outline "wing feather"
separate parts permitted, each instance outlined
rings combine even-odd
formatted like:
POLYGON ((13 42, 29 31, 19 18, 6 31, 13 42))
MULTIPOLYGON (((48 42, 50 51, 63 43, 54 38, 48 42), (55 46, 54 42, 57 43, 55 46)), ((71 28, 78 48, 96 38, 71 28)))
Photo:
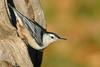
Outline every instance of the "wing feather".
POLYGON ((16 9, 9 5, 13 10, 16 16, 16 19, 17 17, 19 21, 23 21, 22 22, 30 33, 30 34, 35 40, 38 44, 39 46, 43 46, 42 35, 43 37, 43 35, 46 31, 47 30, 42 27, 35 21, 34 22, 32 21, 22 14, 16 9))

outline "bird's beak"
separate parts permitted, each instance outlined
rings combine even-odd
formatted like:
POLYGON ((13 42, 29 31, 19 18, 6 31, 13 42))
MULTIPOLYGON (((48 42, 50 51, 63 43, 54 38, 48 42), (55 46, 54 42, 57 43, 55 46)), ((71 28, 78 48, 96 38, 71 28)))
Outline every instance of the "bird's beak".
POLYGON ((67 38, 60 37, 59 39, 63 40, 67 40, 67 38))

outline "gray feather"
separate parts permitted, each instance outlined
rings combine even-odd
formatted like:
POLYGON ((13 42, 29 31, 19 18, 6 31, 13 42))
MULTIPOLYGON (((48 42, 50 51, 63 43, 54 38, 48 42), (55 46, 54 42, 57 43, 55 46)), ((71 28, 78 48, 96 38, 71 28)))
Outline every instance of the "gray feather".
POLYGON ((16 14, 17 14, 16 18, 20 18, 27 29, 30 33, 30 34, 35 40, 37 42, 39 46, 43 46, 42 35, 43 37, 43 34, 47 31, 42 27, 38 24, 38 23, 34 21, 35 22, 32 21, 22 14, 16 9, 9 5, 13 10, 16 16, 16 14))

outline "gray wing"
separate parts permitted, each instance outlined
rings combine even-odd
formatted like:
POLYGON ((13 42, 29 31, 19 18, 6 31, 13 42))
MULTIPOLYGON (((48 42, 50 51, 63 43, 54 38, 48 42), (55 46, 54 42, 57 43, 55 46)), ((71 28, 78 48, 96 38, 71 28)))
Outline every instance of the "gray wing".
POLYGON ((35 38, 36 42, 41 46, 43 46, 43 41, 42 40, 43 34, 45 31, 45 30, 41 28, 43 27, 41 27, 36 23, 38 22, 33 22, 27 18, 25 17, 24 17, 23 21, 26 27, 29 31, 32 37, 35 38))
POLYGON ((10 8, 11 7, 12 8, 16 16, 16 18, 20 18, 20 19, 25 26, 29 32, 30 34, 35 40, 39 45, 39 46, 43 46, 43 43, 42 38, 43 34, 46 30, 40 26, 37 22, 34 21, 34 22, 29 19, 18 11, 18 10, 14 8, 8 4, 10 8))

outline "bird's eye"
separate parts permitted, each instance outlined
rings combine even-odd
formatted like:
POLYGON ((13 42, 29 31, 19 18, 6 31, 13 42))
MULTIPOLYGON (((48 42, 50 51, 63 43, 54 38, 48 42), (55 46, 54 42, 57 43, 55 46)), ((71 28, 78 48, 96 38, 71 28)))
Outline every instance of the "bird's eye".
POLYGON ((55 37, 51 36, 52 39, 55 39, 53 38, 55 37))

